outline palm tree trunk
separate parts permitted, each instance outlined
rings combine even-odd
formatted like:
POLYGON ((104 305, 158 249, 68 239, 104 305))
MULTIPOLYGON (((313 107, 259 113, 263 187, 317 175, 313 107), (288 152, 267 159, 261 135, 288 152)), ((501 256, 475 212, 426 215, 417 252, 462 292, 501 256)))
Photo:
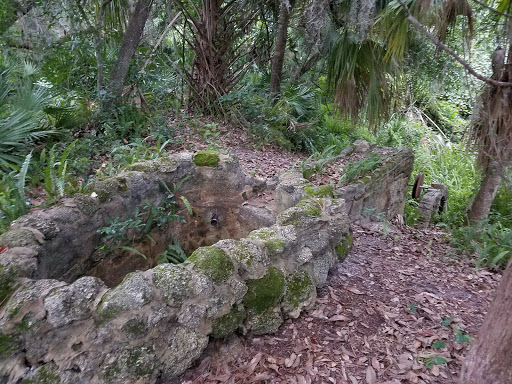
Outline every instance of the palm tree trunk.
POLYGON ((476 342, 471 348, 464 361, 461 372, 460 384, 508 384, 512 383, 512 307, 510 304, 512 301, 512 266, 508 266, 497 289, 497 294, 490 308, 476 340, 476 342))
POLYGON ((271 71, 270 90, 271 94, 277 94, 280 92, 282 75, 287 38, 287 34, 290 18, 290 13, 292 6, 291 1, 283 0, 281 3, 278 29, 276 39, 274 55, 273 54, 271 71))
POLYGON ((126 79, 131 61, 139 43, 147 20, 149 16, 153 0, 138 0, 124 35, 122 44, 118 54, 117 61, 110 76, 108 90, 112 97, 112 102, 115 102, 122 94, 125 79, 126 79))

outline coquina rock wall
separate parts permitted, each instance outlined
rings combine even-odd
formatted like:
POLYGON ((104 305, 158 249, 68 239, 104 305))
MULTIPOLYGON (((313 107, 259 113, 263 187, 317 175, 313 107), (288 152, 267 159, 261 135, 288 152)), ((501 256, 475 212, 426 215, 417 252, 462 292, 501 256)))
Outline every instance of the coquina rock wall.
MULTIPOLYGON (((242 203, 265 188, 264 184, 243 175, 234 158, 208 153, 195 164, 193 154, 183 154, 133 166, 129 172, 103 181, 91 187, 88 195, 79 196, 56 207, 20 219, 13 226, 13 230, 1 236, 0 241, 11 248, 0 255, 0 381, 42 383, 107 383, 164 382, 184 371, 204 350, 210 337, 222 338, 236 331, 257 335, 276 331, 284 319, 297 316, 315 302, 316 288, 325 283, 330 267, 346 256, 352 241, 346 203, 329 187, 313 187, 297 173, 290 172, 280 176, 275 191, 275 206, 267 212, 242 203), (94 255, 98 241, 96 230, 105 225, 106 218, 127 217, 148 198, 156 205, 166 189, 159 189, 161 179, 169 185, 187 177, 182 191, 194 191, 186 196, 195 213, 186 219, 209 222, 212 212, 227 212, 220 222, 230 217, 238 224, 227 228, 227 238, 218 241, 212 236, 219 233, 205 225, 204 237, 214 244, 197 248, 184 264, 164 264, 128 273, 118 285, 110 289, 98 277, 82 276, 83 270, 74 264, 91 262, 86 258, 94 255), (245 234, 251 223, 259 227, 270 221, 275 223, 245 234), (221 191, 222 184, 234 189, 231 195, 221 191), (81 220, 93 229, 80 231, 81 220), (218 204, 223 197, 227 201, 219 208, 218 204), (207 190, 200 189, 202 179, 207 190), (228 170, 234 175, 225 175, 228 170)), ((177 231, 159 230, 151 234, 164 243, 177 231)), ((406 190, 395 190, 405 199, 406 190)), ((186 230, 196 232, 198 223, 186 230)), ((112 262, 103 267, 124 265, 112 262)))
POLYGON ((410 148, 386 148, 378 147, 374 144, 359 140, 345 150, 347 156, 353 153, 367 154, 376 153, 382 156, 383 164, 356 183, 340 188, 336 190, 338 197, 345 200, 347 212, 351 221, 368 219, 382 213, 387 219, 391 219, 398 214, 403 215, 409 183, 414 163, 414 154, 410 148))

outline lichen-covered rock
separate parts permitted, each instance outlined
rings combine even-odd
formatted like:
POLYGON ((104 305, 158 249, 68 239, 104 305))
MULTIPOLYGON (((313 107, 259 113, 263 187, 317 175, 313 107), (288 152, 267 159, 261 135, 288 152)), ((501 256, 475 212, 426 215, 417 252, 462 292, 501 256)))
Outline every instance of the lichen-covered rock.
POLYGON ((23 384, 61 384, 61 376, 59 375, 58 368, 54 363, 47 363, 35 369, 27 375, 26 379, 23 380, 23 384))
POLYGON ((245 239, 241 240, 226 239, 218 242, 216 246, 226 252, 228 256, 238 264, 239 272, 244 279, 261 277, 266 271, 270 261, 268 257, 256 244, 245 239))
POLYGON ((36 211, 29 215, 23 216, 17 219, 11 223, 11 229, 31 228, 36 230, 43 234, 45 240, 53 239, 60 231, 58 226, 48 215, 45 211, 36 211))
POLYGON ((161 367, 162 373, 162 378, 163 382, 184 372, 190 366, 192 362, 198 358, 208 343, 208 337, 187 327, 180 326, 171 328, 161 339, 155 341, 155 348, 161 355, 159 358, 162 363, 161 367))
POLYGON ((146 335, 149 329, 147 324, 143 317, 137 315, 134 317, 129 319, 121 326, 121 330, 128 340, 132 340, 139 339, 146 335))
POLYGON ((325 198, 334 198, 334 192, 332 187, 327 185, 323 185, 321 186, 309 186, 304 188, 304 194, 310 196, 310 197, 325 198))
POLYGON ((167 264, 162 264, 152 269, 153 277, 153 281, 155 285, 159 290, 162 297, 167 304, 179 306, 188 296, 188 286, 191 280, 192 276, 191 272, 179 265, 167 264))
POLYGON ((100 202, 103 203, 108 201, 114 197, 118 192, 124 192, 128 190, 127 179, 125 176, 118 176, 114 177, 110 177, 106 179, 94 181, 93 183, 86 185, 85 192, 89 194, 95 193, 100 202))
POLYGON ((327 247, 323 252, 320 252, 318 256, 312 260, 311 260, 310 264, 312 264, 312 272, 313 278, 317 287, 320 287, 324 285, 327 279, 330 268, 335 264, 336 260, 336 256, 334 251, 327 247))
POLYGON ((131 310, 139 309, 150 301, 153 290, 153 286, 145 275, 139 272, 135 272, 128 275, 122 283, 113 289, 106 292, 103 296, 99 307, 97 310, 98 319, 101 323, 109 320, 113 318, 119 313, 131 310))
POLYGON ((13 319, 22 309, 25 305, 38 300, 43 300, 44 297, 54 289, 65 285, 65 283, 55 280, 33 280, 27 282, 19 287, 13 295, 11 296, 6 305, 6 315, 7 319, 13 319))
POLYGON ((172 158, 168 157, 162 157, 147 161, 135 163, 126 167, 127 171, 147 172, 170 173, 176 171, 180 163, 177 159, 172 158))
POLYGON ((283 300, 282 311, 292 318, 297 318, 300 314, 301 310, 308 307, 313 304, 316 298, 316 287, 311 277, 307 271, 303 270, 299 270, 286 278, 286 292, 283 300))
POLYGON ((47 318, 48 322, 55 327, 60 327, 71 323, 78 320, 82 320, 90 317, 93 309, 93 303, 99 293, 106 289, 104 283, 99 279, 92 277, 84 277, 79 279, 70 285, 61 287, 54 290, 45 298, 44 305, 47 312, 47 318))
POLYGON ((22 228, 9 231, 1 235, 0 236, 0 245, 6 245, 11 248, 20 247, 36 247, 40 246, 43 241, 44 236, 38 231, 34 229, 22 228))
POLYGON ((188 263, 192 263, 197 269, 205 274, 215 282, 219 283, 224 282, 230 277, 234 270, 233 264, 225 251, 213 246, 208 247, 202 247, 193 252, 191 256, 187 260, 188 263))
POLYGON ((106 364, 101 372, 101 382, 107 384, 118 384, 141 382, 148 382, 154 380, 157 373, 156 364, 157 360, 155 351, 150 347, 127 347, 116 353, 107 357, 106 364))
POLYGON ((303 190, 308 184, 307 180, 303 177, 301 173, 296 171, 288 171, 279 176, 279 181, 276 190, 275 204, 276 206, 277 212, 281 212, 297 204, 303 196, 303 190))
POLYGON ((193 161, 196 166, 216 166, 220 163, 219 151, 207 150, 205 151, 201 151, 197 152, 195 156, 193 161))
POLYGON ((344 240, 335 247, 336 254, 339 261, 344 261, 348 254, 352 246, 353 240, 353 235, 349 233, 344 240))
POLYGON ((215 338, 223 338, 231 334, 237 330, 242 324, 246 316, 246 312, 244 306, 235 306, 226 314, 218 318, 213 321, 212 330, 212 336, 215 338))
POLYGON ((249 280, 247 283, 248 291, 244 298, 243 302, 246 307, 255 314, 259 314, 271 307, 273 307, 279 302, 282 297, 284 292, 285 280, 284 273, 280 270, 271 266, 266 274, 261 279, 255 280, 249 280))
POLYGON ((253 335, 260 335, 272 333, 275 333, 284 320, 279 306, 267 308, 264 312, 259 313, 255 313, 251 311, 248 311, 247 320, 246 318, 245 326, 246 330, 250 332, 253 335))
POLYGON ((300 203, 294 207, 288 209, 277 216, 277 224, 283 226, 292 225, 301 228, 312 226, 322 214, 323 210, 323 203, 322 199, 312 198, 307 198, 300 201, 300 203))

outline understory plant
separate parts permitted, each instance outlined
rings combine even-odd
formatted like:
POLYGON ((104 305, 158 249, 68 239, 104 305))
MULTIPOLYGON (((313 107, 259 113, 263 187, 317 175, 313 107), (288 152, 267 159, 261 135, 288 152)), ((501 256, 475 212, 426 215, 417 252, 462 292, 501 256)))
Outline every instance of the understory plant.
POLYGON ((367 174, 371 171, 375 169, 383 162, 382 156, 376 153, 372 153, 367 157, 356 162, 349 162, 344 166, 343 171, 343 175, 338 182, 345 182, 350 183, 367 174))

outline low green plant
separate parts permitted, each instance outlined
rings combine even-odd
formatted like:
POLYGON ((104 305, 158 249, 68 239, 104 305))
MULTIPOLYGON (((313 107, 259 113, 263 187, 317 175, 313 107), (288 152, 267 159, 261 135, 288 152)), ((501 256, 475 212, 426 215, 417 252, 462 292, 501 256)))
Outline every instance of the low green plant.
POLYGON ((350 183, 355 181, 359 178, 366 175, 370 172, 378 167, 382 162, 382 157, 377 153, 373 153, 367 157, 356 162, 349 162, 344 166, 343 170, 343 174, 339 181, 339 183, 345 182, 350 183))
POLYGON ((11 222, 24 214, 28 211, 30 205, 25 195, 26 181, 28 171, 32 156, 30 152, 25 158, 19 172, 13 171, 2 175, 0 186, 0 234, 6 231, 8 226, 11 222))
POLYGON ((63 197, 68 192, 72 193, 78 191, 78 184, 75 182, 71 182, 72 176, 68 172, 68 158, 77 141, 74 141, 68 145, 58 159, 57 154, 56 144, 51 148, 47 155, 45 148, 41 153, 39 163, 43 165, 43 178, 45 191, 50 201, 55 201, 63 197))
POLYGON ((477 268, 484 266, 490 269, 500 269, 505 267, 512 254, 512 229, 504 226, 499 222, 491 223, 487 220, 478 226, 466 226, 453 230, 453 234, 452 243, 456 250, 463 252, 468 256, 475 259, 475 263, 477 268))
POLYGON ((172 244, 167 245, 166 250, 159 256, 158 261, 159 264, 167 263, 178 264, 182 263, 188 258, 184 251, 180 245, 178 239, 174 235, 172 244))
POLYGON ((142 211, 136 208, 132 215, 123 220, 118 217, 113 220, 107 219, 107 226, 100 228, 97 232, 103 235, 101 239, 102 244, 97 247, 102 251, 109 252, 118 249, 131 250, 124 244, 131 243, 144 236, 153 241, 149 234, 155 226, 159 227, 170 221, 183 222, 184 220, 182 216, 176 213, 176 207, 175 194, 186 179, 182 179, 172 190, 161 180, 161 182, 167 192, 166 196, 156 205, 147 200, 142 211))
POLYGON ((404 217, 405 221, 408 226, 414 226, 419 218, 420 218, 420 215, 418 210, 418 206, 419 204, 417 200, 412 199, 408 199, 404 207, 404 217))
POLYGON ((335 156, 339 151, 339 148, 333 145, 326 147, 320 152, 316 151, 304 161, 298 163, 300 169, 304 178, 308 179, 315 174, 321 171, 324 166, 327 165, 334 155, 335 156))

